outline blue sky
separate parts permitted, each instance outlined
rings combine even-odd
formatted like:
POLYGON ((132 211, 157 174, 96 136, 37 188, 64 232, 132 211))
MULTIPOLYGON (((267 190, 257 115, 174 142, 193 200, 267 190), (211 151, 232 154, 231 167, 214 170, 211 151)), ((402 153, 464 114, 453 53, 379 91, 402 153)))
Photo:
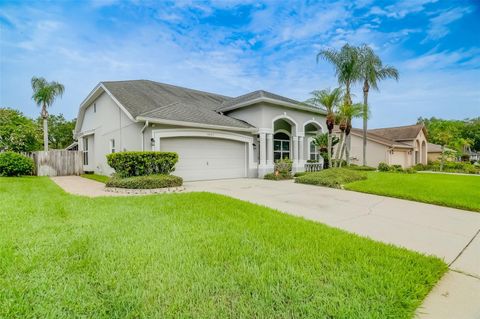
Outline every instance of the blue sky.
MULTIPOLYGON (((51 113, 62 113, 68 118, 75 117, 80 103, 98 82, 108 80, 149 79, 234 96, 262 89, 300 100, 306 99, 311 90, 337 86, 332 67, 324 62, 316 63, 316 53, 323 48, 338 48, 347 42, 353 45, 367 44, 373 47, 385 63, 397 67, 401 73, 399 82, 389 80, 381 83, 380 92, 371 93, 371 128, 414 123, 419 116, 461 119, 480 115, 480 6, 478 1, 419 0, 401 1, 264 1, 133 1, 10 1, 0 0, 0 106, 17 108, 30 116, 37 116, 39 111, 31 99, 30 78, 35 75, 62 82, 66 88, 65 94, 51 109, 51 113)), ((361 101, 361 86, 354 88, 356 100, 361 101)))

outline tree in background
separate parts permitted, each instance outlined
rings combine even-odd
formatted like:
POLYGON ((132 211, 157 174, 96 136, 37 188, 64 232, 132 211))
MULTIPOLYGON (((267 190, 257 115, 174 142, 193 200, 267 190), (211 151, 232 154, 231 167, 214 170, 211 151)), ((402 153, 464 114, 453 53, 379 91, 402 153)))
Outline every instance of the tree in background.
POLYGON ((25 116, 19 111, 7 108, 0 108, 0 151, 29 152, 34 151, 39 149, 41 144, 41 132, 33 120, 25 116))
POLYGON ((339 111, 340 123, 340 129, 343 133, 344 137, 339 139, 344 142, 339 146, 340 150, 340 156, 338 157, 337 165, 341 167, 342 165, 343 154, 345 154, 345 158, 347 165, 349 165, 350 153, 350 132, 352 128, 352 119, 355 118, 367 117, 369 115, 364 115, 364 105, 360 103, 353 104, 344 104, 340 107, 339 111))
POLYGON ((377 56, 371 47, 364 45, 359 48, 359 58, 361 79, 359 80, 363 82, 363 156, 362 165, 366 166, 367 142, 367 126, 369 110, 368 103, 368 96, 370 88, 378 91, 378 82, 387 78, 391 78, 398 80, 399 73, 397 69, 389 65, 384 66, 379 56, 377 56))
POLYGON ((39 107, 41 107, 41 116, 43 120, 43 133, 44 151, 48 151, 48 113, 47 108, 50 107, 58 96, 62 97, 64 90, 64 86, 59 83, 54 81, 50 82, 43 78, 32 77, 31 84, 33 91, 32 99, 36 102, 39 107))
MULTIPOLYGON (((58 115, 49 115, 47 120, 48 122, 49 133, 48 137, 49 147, 55 149, 63 149, 70 145, 73 141, 73 131, 75 127, 76 119, 70 120, 71 121, 66 120, 62 114, 58 115)), ((37 119, 37 126, 41 127, 43 120, 42 116, 37 119)))
POLYGON ((444 146, 456 150, 459 154, 464 154, 470 150, 480 151, 480 118, 461 120, 446 120, 433 117, 428 119, 420 117, 416 123, 423 123, 427 129, 429 142, 437 144, 448 143, 444 146), (449 138, 445 140, 445 130, 448 134, 449 138))

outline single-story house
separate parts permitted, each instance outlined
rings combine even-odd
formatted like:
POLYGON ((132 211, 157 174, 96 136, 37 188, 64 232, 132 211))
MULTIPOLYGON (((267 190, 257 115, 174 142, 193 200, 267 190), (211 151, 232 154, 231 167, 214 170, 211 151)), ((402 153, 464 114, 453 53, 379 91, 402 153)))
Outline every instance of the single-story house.
MULTIPOLYGON (((377 167, 380 162, 384 162, 390 165, 400 165, 405 168, 407 168, 419 163, 427 164, 428 145, 426 129, 422 123, 416 125, 412 125, 397 127, 373 129, 367 131, 367 166, 377 167)), ((351 163, 361 165, 363 156, 363 129, 352 128, 350 135, 350 159, 351 163)))
POLYGON ((231 178, 254 177, 263 177, 267 173, 273 171, 275 159, 288 158, 293 160, 293 171, 303 171, 307 159, 319 159, 318 151, 311 142, 312 137, 321 132, 325 132, 324 127, 326 112, 322 109, 302 104, 292 99, 264 91, 256 91, 237 97, 233 97, 144 80, 123 81, 101 82, 91 92, 80 105, 74 135, 78 142, 78 149, 84 152, 84 170, 106 175, 110 174, 114 171, 107 164, 106 155, 112 152, 149 150, 178 152, 179 158, 174 174, 181 176, 185 181, 231 178))

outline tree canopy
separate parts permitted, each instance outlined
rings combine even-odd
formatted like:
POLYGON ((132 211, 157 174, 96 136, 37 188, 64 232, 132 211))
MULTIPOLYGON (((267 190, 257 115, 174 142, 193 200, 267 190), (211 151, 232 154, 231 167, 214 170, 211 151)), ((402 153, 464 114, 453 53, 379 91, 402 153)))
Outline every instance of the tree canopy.
POLYGON ((38 150, 41 145, 41 132, 35 122, 21 113, 20 111, 8 108, 0 108, 0 151, 28 152, 38 150))
POLYGON ((437 144, 444 145, 461 153, 465 153, 468 149, 480 151, 480 117, 462 120, 446 120, 433 117, 429 118, 424 118, 420 117, 417 123, 424 123, 427 129, 429 142, 437 144))

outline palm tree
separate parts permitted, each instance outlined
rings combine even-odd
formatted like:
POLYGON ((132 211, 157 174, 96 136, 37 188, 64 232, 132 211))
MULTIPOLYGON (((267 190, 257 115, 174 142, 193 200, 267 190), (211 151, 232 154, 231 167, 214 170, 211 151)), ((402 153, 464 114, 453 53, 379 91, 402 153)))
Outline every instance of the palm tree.
POLYGON ((334 66, 337 79, 339 84, 345 86, 344 104, 352 104, 351 95, 351 86, 361 78, 359 59, 359 51, 356 47, 345 44, 339 51, 334 49, 327 49, 320 51, 317 55, 317 62, 321 58, 329 62, 334 66))
POLYGON ((48 149, 48 113, 47 108, 51 106, 54 102, 57 96, 62 96, 64 91, 64 86, 56 81, 48 82, 42 77, 32 77, 31 84, 33 91, 32 99, 36 102, 39 107, 41 107, 41 116, 43 119, 44 146, 44 150, 47 151, 48 149))
POLYGON ((358 118, 363 117, 364 108, 363 104, 359 103, 351 104, 345 103, 340 107, 339 112, 340 122, 339 127, 341 131, 340 141, 340 145, 337 149, 336 156, 336 166, 341 167, 341 162, 345 152, 347 165, 349 165, 349 161, 350 143, 349 139, 350 133, 352 126, 352 118, 358 118))
POLYGON ((379 56, 376 55, 372 48, 366 45, 359 48, 359 61, 361 77, 360 81, 363 81, 363 124, 363 165, 366 166, 367 127, 368 103, 368 96, 370 87, 378 91, 378 82, 388 78, 392 78, 398 81, 399 73, 397 69, 389 65, 384 66, 379 56))
POLYGON ((328 140, 327 153, 329 168, 331 164, 330 162, 332 157, 332 133, 335 123, 335 115, 339 104, 343 94, 343 90, 339 87, 332 90, 328 89, 320 90, 316 90, 311 92, 312 97, 305 102, 306 103, 316 106, 323 106, 326 110, 327 113, 326 118, 326 123, 328 131, 328 140))

